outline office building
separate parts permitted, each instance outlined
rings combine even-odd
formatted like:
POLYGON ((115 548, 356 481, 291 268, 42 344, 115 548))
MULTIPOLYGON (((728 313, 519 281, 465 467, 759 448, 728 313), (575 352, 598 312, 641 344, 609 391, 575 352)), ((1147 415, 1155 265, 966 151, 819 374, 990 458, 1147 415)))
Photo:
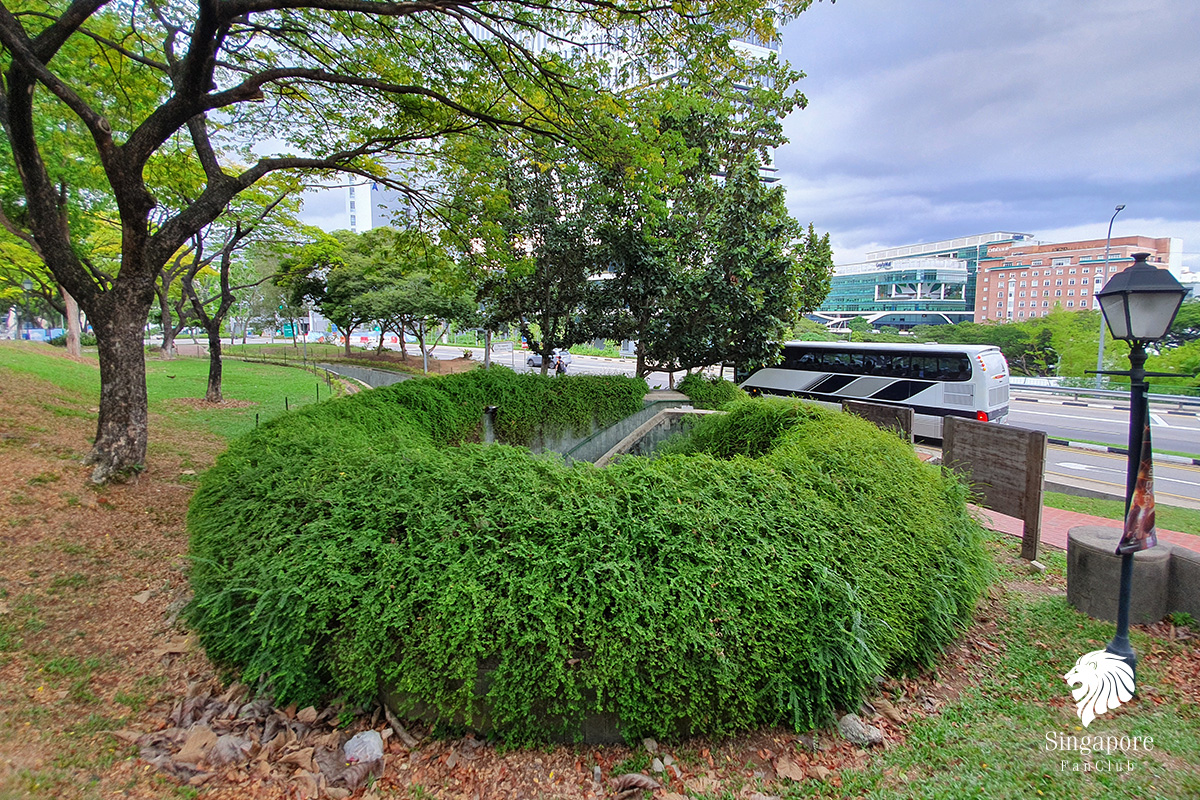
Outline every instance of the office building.
POLYGON ((877 327, 888 326, 904 329, 919 325, 951 324, 974 319, 977 266, 993 247, 1032 240, 1032 234, 999 231, 934 242, 908 245, 869 252, 866 261, 836 266, 829 296, 811 317, 836 327, 855 317, 864 317, 877 327))
POLYGON ((1149 263, 1167 268, 1178 277, 1182 275, 1182 240, 1177 238, 1153 238, 1139 235, 1112 238, 1106 265, 1105 258, 1105 238, 1057 243, 1021 241, 991 245, 979 262, 974 309, 975 321, 1020 321, 1044 316, 1057 306, 1068 310, 1099 309, 1094 295, 1111 276, 1133 264, 1133 253, 1150 252, 1149 263))

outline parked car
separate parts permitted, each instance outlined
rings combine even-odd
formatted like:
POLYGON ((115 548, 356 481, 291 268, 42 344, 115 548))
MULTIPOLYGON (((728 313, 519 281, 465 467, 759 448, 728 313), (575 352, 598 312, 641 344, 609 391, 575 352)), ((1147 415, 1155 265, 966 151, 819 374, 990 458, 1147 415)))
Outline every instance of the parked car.
MULTIPOLYGON (((565 367, 571 365, 572 357, 569 351, 565 349, 557 348, 552 351, 551 366, 555 366, 555 362, 560 362, 563 366, 565 372, 565 367)), ((540 368, 542 364, 542 355, 539 353, 533 353, 527 358, 526 362, 529 367, 540 368)))

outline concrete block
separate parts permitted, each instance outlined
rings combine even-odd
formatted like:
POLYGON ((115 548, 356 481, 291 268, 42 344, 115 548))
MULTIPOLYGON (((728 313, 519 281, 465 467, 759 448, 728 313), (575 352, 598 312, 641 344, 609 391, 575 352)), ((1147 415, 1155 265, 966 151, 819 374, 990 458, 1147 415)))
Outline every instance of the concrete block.
MULTIPOLYGON (((1110 621, 1116 621, 1119 592, 1121 557, 1115 553, 1122 532, 1120 528, 1101 526, 1076 526, 1068 531, 1067 566, 1067 597, 1072 606, 1094 618, 1110 621)), ((1130 623, 1152 623, 1161 620, 1168 611, 1168 593, 1172 547, 1164 544, 1135 554, 1130 609, 1130 623)))
POLYGON ((1169 612, 1186 612, 1196 619, 1200 621, 1200 553, 1176 545, 1172 550, 1167 604, 1169 612))

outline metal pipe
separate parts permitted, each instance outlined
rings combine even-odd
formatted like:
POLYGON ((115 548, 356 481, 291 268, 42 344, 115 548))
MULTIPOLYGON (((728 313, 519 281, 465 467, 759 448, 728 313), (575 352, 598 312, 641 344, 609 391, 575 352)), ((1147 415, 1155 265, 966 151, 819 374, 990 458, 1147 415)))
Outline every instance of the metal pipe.
MULTIPOLYGON (((1097 373, 1095 381, 1097 390, 1102 387, 1103 376, 1099 373, 1104 369, 1103 365, 1105 345, 1105 329, 1106 323, 1102 312, 1100 318, 1099 346, 1097 364, 1097 373)), ((1108 271, 1112 228, 1117 214, 1126 207, 1124 203, 1116 206, 1108 227, 1108 233, 1106 239, 1106 243, 1104 263, 1104 280, 1108 281, 1108 271)), ((1092 288, 1092 298, 1095 303, 1095 284, 1092 288)))

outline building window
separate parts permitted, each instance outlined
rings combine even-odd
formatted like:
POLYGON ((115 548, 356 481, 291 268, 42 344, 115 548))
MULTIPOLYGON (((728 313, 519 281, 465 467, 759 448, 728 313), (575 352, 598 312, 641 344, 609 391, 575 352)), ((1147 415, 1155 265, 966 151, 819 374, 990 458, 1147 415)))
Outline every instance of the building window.
POLYGON ((1073 289, 1069 289, 1067 292, 1068 296, 1074 296, 1075 292, 1073 289))
POLYGON ((1026 292, 1022 291, 1019 294, 1020 297, 1024 297, 1026 296, 1026 292))
POLYGON ((351 200, 349 204, 349 207, 351 211, 355 211, 355 201, 351 200))
POLYGON ((1074 302, 1073 300, 1069 300, 1067 303, 1067 306, 1070 307, 1074 307, 1074 302))
POLYGON ((1019 285, 1021 286, 1019 287, 1025 287, 1026 285, 1026 281, 1021 281, 1019 285))
POLYGON ((1036 259, 1031 262, 1032 267, 1033 266, 1038 266, 1042 265, 1043 261, 1040 259, 1036 259))
POLYGON ((1071 257, 1060 257, 1052 259, 1052 265, 1057 266, 1065 266, 1071 263, 1071 257))
POLYGON ((1025 306, 1025 301, 1020 301, 1018 305, 1020 306, 1018 307, 1024 308, 1025 306))
POLYGON ((1022 273, 1021 271, 1021 277, 1023 278, 1028 277, 1028 273, 1027 271, 1023 271, 1022 273))
POLYGON ((1072 268, 1068 270, 1069 275, 1070 274, 1076 274, 1076 269, 1074 268, 1072 268))
POLYGON ((1055 283, 1056 286, 1062 286, 1063 284, 1063 280, 1061 279, 1057 279, 1055 283))
POLYGON ((1118 268, 1114 266, 1110 266, 1109 268, 1109 272, 1112 273, 1117 272, 1118 268))
POLYGON ((1083 275, 1084 274, 1089 274, 1090 272, 1090 268, 1086 267, 1085 266, 1082 270, 1083 275))
POLYGON ((1058 297, 1062 296, 1062 291, 1062 289, 1055 290, 1055 296, 1058 297))
POLYGON ((1024 311, 1020 311, 1019 310, 1018 315, 1020 318, 1024 318, 1025 314, 1025 312, 1024 311))
POLYGON ((1087 287, 1082 287, 1080 290, 1080 296, 1087 295, 1088 291, 1087 287))
POLYGON ((1075 285, 1075 279, 1071 278, 1073 279, 1068 279, 1068 285, 1075 285))
POLYGON ((353 227, 356 223, 356 219, 355 215, 350 215, 350 223, 353 227))
POLYGON ((1042 305, 1043 307, 1047 307, 1049 306, 1049 302, 1045 300, 1043 300, 1042 305))

